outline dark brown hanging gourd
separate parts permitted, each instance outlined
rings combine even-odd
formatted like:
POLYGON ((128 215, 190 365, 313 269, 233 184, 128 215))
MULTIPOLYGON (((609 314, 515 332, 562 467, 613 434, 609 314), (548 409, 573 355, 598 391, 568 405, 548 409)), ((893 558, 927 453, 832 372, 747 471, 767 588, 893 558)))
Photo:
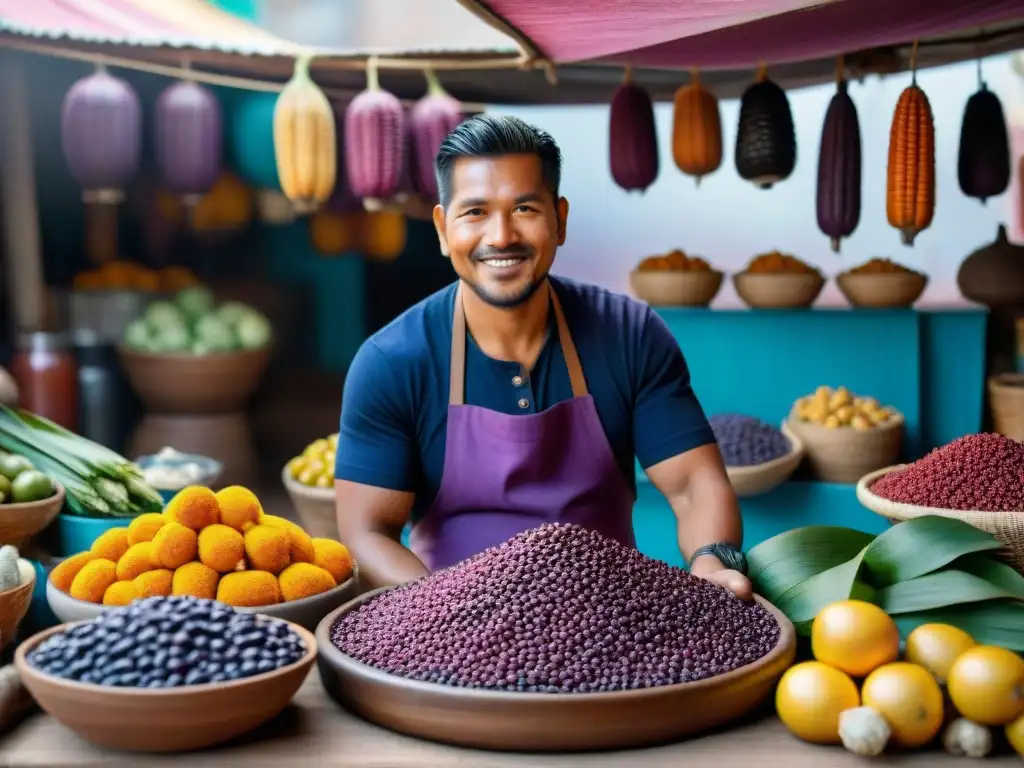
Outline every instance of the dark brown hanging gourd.
POLYGON ((962 121, 958 157, 958 179, 960 188, 966 196, 977 198, 984 204, 989 197, 997 196, 1005 192, 1009 185, 1011 173, 1009 139, 1002 105, 997 95, 988 89, 985 82, 981 81, 979 64, 979 90, 970 97, 966 105, 962 121))
POLYGON ((631 71, 627 67, 625 81, 617 89, 612 99, 610 111, 610 161, 611 173, 616 184, 627 191, 639 190, 644 192, 656 179, 659 172, 659 162, 653 105, 650 95, 644 88, 632 82, 631 71))
POLYGON ((789 103, 784 91, 776 84, 767 78, 767 70, 762 66, 758 76, 758 81, 747 88, 742 97, 735 150, 735 164, 740 177, 764 189, 768 189, 776 183, 785 179, 793 172, 796 162, 796 144, 794 123, 789 103))
POLYGON ((861 140, 857 110, 849 94, 841 61, 837 73, 837 91, 832 98, 826 113, 822 134, 819 157, 816 203, 817 220, 820 230, 830 238, 833 251, 839 253, 841 238, 849 237, 857 227, 861 210, 861 191, 862 167, 861 140))

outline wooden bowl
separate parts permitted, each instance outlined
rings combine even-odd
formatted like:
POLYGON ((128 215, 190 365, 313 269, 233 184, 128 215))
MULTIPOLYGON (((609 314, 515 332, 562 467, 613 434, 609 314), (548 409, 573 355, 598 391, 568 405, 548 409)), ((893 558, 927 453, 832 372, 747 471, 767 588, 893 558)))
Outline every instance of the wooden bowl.
MULTIPOLYGON (((257 613, 298 625, 313 632, 325 615, 353 599, 358 593, 358 567, 354 566, 352 576, 345 582, 326 592, 299 600, 258 607, 235 607, 234 610, 244 613, 257 613)), ((46 587, 46 597, 51 610, 61 622, 72 623, 95 619, 108 607, 100 604, 79 600, 60 590, 47 580, 46 587)))
POLYGON ((64 487, 54 480, 55 493, 48 498, 33 502, 0 505, 0 544, 10 544, 19 548, 30 538, 44 529, 57 517, 64 505, 66 496, 64 487))
POLYGON ((864 308, 906 308, 912 306, 922 294, 928 282, 928 276, 916 272, 876 273, 847 273, 837 275, 836 280, 839 289, 852 306, 864 308))
POLYGON ((760 273, 742 272, 733 275, 734 286, 741 299, 751 308, 768 309, 808 308, 814 303, 826 283, 825 279, 819 273, 760 273))
POLYGON ((909 467, 905 464, 897 464, 868 473, 859 480, 856 487, 856 496, 861 505, 895 524, 923 516, 937 516, 958 519, 990 534, 1004 544, 1005 550, 999 553, 1019 572, 1024 573, 1024 512, 963 511, 920 506, 891 501, 872 493, 871 486, 887 474, 901 472, 909 467))
POLYGON ((35 568, 32 568, 32 580, 0 593, 0 650, 14 640, 18 626, 29 610, 36 582, 35 568))
POLYGON ((334 488, 312 488, 299 483, 289 476, 286 466, 281 473, 282 481, 294 506, 303 528, 312 537, 339 539, 339 531, 337 522, 336 493, 334 488))
POLYGON ((119 354, 128 379, 147 411, 165 414, 227 413, 241 410, 257 389, 269 359, 269 349, 263 349, 204 355, 147 353, 121 346, 119 354))
POLYGON ((817 424, 799 420, 793 410, 786 421, 786 427, 804 443, 806 458, 816 478, 823 482, 846 483, 857 483, 865 474, 896 463, 900 458, 905 424, 903 414, 896 413, 884 425, 862 430, 846 427, 830 428, 817 424))
POLYGON ((720 290, 724 276, 720 271, 689 271, 685 270, 643 271, 634 270, 630 274, 630 284, 635 295, 652 306, 674 306, 707 307, 720 290))
POLYGON ((730 482, 737 496, 743 498, 766 493, 789 479, 799 466, 805 455, 805 448, 802 441, 783 423, 782 430, 791 445, 789 453, 777 458, 757 465, 726 468, 730 482))
POLYGON ((384 591, 375 589, 326 616, 315 632, 320 648, 319 669, 325 689, 333 699, 375 724, 415 737, 478 749, 536 752, 558 752, 630 748, 677 740, 729 722, 751 711, 773 693, 775 683, 794 660, 796 634, 790 621, 773 606, 757 597, 758 601, 775 616, 781 629, 779 642, 767 656, 740 669, 702 681, 648 689, 604 693, 550 694, 472 690, 410 680, 381 672, 342 653, 331 642, 331 628, 340 617, 384 591))
POLYGON ((175 753, 207 748, 239 736, 271 720, 287 706, 303 683, 317 656, 316 638, 305 629, 292 625, 291 629, 305 641, 307 652, 301 660, 283 668, 241 680, 164 689, 139 689, 102 686, 63 679, 42 673, 27 662, 27 655, 51 635, 70 629, 75 624, 63 624, 36 634, 21 644, 16 651, 14 662, 24 685, 45 712, 84 739, 100 747, 138 752, 175 753))

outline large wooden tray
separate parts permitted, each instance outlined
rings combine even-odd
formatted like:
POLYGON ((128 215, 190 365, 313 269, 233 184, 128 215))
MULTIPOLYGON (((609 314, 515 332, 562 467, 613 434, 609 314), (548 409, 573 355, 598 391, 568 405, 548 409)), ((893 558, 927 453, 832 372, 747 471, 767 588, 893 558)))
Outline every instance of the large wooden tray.
POLYGON ((340 617, 385 591, 381 589, 369 592, 327 615, 316 629, 319 671, 326 691, 337 703, 376 724, 404 734, 439 742, 480 749, 531 752, 560 752, 630 748, 668 742, 695 735, 732 721, 750 712, 770 696, 779 677, 792 662, 795 654, 795 632, 792 623, 776 608, 758 597, 758 601, 775 616, 781 630, 779 642, 769 654, 753 664, 710 679, 684 684, 624 692, 572 694, 517 693, 463 689, 411 680, 384 673, 358 661, 336 649, 331 640, 331 629, 340 617))

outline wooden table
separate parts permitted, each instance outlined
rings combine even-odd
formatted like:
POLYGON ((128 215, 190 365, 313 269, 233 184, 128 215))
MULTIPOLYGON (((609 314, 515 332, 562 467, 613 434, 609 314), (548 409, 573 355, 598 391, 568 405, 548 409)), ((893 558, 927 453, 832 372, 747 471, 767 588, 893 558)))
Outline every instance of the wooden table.
MULTIPOLYGON (((672 745, 633 751, 595 754, 547 755, 492 753, 445 746, 401 736, 369 724, 339 708, 327 697, 314 670, 294 701, 294 705, 263 730, 230 745, 184 756, 150 756, 104 751, 88 744, 48 716, 36 713, 0 740, 0 767, 44 766, 55 768, 66 766, 150 766, 187 763, 220 768, 288 768, 299 765, 346 768, 595 768, 673 768, 706 766, 710 768, 776 768, 861 768, 870 763, 841 749, 807 746, 789 735, 775 717, 766 717, 717 734, 672 745)), ((1019 758, 1005 754, 982 762, 953 758, 938 751, 883 758, 869 762, 874 765, 937 766, 1020 765, 1019 758)))

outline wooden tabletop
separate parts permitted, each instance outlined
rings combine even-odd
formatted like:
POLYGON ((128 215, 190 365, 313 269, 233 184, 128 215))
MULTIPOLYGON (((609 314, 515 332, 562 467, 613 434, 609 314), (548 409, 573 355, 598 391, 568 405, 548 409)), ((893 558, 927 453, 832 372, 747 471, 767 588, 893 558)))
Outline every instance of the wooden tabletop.
MULTIPOLYGON (((96 749, 46 715, 34 714, 0 740, 0 767, 45 766, 52 768, 67 766, 153 766, 187 762, 221 768, 250 768, 304 765, 345 768, 553 768, 675 768, 748 766, 790 768, 862 768, 867 762, 839 748, 812 747, 795 740, 774 717, 766 717, 717 734, 672 745, 626 752, 566 755, 540 755, 493 753, 449 747, 398 735, 369 724, 342 710, 327 697, 314 670, 289 709, 262 730, 233 744, 186 756, 146 756, 96 749)), ((953 758, 940 752, 925 752, 870 761, 875 765, 925 766, 978 766, 978 761, 953 758)), ((1018 757, 1004 755, 984 761, 986 765, 1020 765, 1018 757)))

